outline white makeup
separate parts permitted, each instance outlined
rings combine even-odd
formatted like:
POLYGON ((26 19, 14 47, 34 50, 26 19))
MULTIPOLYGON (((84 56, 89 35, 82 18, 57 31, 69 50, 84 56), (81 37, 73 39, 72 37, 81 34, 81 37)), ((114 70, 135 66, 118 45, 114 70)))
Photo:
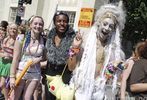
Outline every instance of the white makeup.
POLYGON ((104 40, 107 39, 110 35, 111 37, 112 32, 113 33, 115 26, 115 24, 113 20, 111 19, 113 18, 104 18, 101 22, 99 28, 100 32, 99 30, 98 36, 102 39, 104 40))

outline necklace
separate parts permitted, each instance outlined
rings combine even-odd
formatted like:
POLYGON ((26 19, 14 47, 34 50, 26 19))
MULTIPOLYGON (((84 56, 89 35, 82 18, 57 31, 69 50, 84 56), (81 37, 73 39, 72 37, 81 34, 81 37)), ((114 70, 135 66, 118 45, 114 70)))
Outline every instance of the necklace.
MULTIPOLYGON (((32 46, 31 47, 30 44, 28 49, 31 56, 33 56, 33 55, 30 49, 32 46)), ((39 44, 38 42, 36 50, 34 54, 36 54, 38 50, 39 44)))
POLYGON ((34 44, 36 40, 36 38, 35 40, 32 36, 31 38, 33 41, 34 44))
POLYGON ((15 40, 11 40, 11 38, 7 38, 4 44, 4 46, 9 48, 13 46, 14 46, 14 44, 15 40))

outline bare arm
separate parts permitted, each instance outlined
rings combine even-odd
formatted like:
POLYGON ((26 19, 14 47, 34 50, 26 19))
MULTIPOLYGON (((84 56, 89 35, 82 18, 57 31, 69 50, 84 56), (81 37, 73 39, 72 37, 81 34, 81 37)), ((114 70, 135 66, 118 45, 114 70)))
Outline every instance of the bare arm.
MULTIPOLYGON (((75 36, 72 44, 72 48, 70 48, 71 50, 69 51, 75 51, 72 53, 76 53, 71 57, 69 57, 68 62, 68 69, 71 71, 73 71, 75 68, 78 61, 78 57, 81 52, 81 49, 82 37, 80 33, 77 33, 76 36, 75 36)), ((70 54, 69 53, 69 55, 70 55, 70 54)))
POLYGON ((130 88, 132 92, 143 92, 147 91, 147 83, 139 83, 135 84, 132 84, 130 87, 130 88))
POLYGON ((72 71, 75 69, 77 62, 77 56, 75 54, 73 57, 68 59, 68 68, 71 72, 72 71))
POLYGON ((131 72, 134 62, 133 60, 129 60, 128 64, 127 62, 128 66, 127 64, 127 69, 125 69, 122 75, 121 86, 121 100, 125 100, 125 94, 126 88, 127 80, 131 72))
POLYGON ((46 69, 47 64, 47 60, 45 61, 41 61, 40 64, 42 69, 46 69))
POLYGON ((12 74, 12 76, 16 74, 16 70, 18 66, 21 55, 22 46, 20 42, 17 40, 16 41, 14 47, 13 60, 11 66, 10 73, 10 77, 12 74))

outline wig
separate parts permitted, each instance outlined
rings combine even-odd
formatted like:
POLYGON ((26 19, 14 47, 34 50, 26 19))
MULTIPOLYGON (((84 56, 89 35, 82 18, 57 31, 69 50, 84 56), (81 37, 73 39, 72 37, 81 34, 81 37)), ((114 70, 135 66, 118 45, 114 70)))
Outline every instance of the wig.
POLYGON ((99 26, 101 21, 105 18, 110 18, 114 19, 114 23, 115 21, 117 25, 118 23, 119 28, 119 32, 120 30, 121 32, 124 27, 124 25, 126 20, 125 19, 126 15, 123 5, 121 0, 118 5, 117 7, 115 4, 108 4, 101 6, 99 10, 96 12, 95 19, 94 18, 95 23, 94 24, 99 26))

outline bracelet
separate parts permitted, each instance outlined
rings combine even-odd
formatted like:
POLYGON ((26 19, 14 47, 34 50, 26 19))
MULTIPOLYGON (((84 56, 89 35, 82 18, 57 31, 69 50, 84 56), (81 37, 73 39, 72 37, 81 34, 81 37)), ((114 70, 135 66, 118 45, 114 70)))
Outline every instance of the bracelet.
POLYGON ((13 78, 15 78, 15 74, 13 73, 8 77, 13 78))
POLYGON ((72 45, 69 50, 69 54, 68 52, 69 56, 69 57, 73 57, 73 56, 78 54, 80 52, 80 48, 74 48, 72 45))
POLYGON ((15 76, 10 76, 10 78, 15 78, 15 76))

